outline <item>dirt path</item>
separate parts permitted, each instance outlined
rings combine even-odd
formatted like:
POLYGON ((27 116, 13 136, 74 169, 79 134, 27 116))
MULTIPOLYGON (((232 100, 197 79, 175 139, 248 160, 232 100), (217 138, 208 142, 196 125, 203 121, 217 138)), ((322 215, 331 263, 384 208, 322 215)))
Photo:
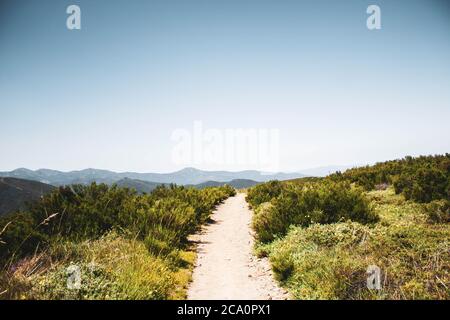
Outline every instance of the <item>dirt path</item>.
POLYGON ((193 275, 193 281, 188 291, 188 299, 273 299, 287 299, 287 293, 278 287, 272 275, 268 259, 259 259, 252 254, 253 238, 250 226, 252 212, 248 208, 244 194, 240 193, 233 197, 229 198, 221 205, 217 209, 212 216, 212 222, 204 227, 201 233, 194 236, 191 240, 198 241, 198 256, 193 275))

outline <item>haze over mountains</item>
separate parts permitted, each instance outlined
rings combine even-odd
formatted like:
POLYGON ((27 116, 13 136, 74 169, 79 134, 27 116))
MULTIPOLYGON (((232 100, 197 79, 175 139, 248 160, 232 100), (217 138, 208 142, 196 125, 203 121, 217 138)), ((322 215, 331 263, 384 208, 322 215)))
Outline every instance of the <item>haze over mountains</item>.
POLYGON ((73 184, 88 184, 92 182, 111 184, 116 183, 125 178, 138 180, 160 184, 162 183, 166 184, 173 183, 181 185, 195 185, 209 181, 220 182, 227 182, 238 179, 252 180, 256 182, 263 182, 271 180, 285 180, 299 178, 307 176, 301 173, 271 173, 267 174, 254 170, 249 170, 236 172, 222 171, 205 171, 193 168, 187 168, 171 173, 147 173, 125 172, 118 173, 113 171, 94 169, 88 169, 77 171, 64 172, 46 169, 32 170, 20 168, 9 172, 0 172, 0 177, 11 177, 36 181, 57 186, 73 184))

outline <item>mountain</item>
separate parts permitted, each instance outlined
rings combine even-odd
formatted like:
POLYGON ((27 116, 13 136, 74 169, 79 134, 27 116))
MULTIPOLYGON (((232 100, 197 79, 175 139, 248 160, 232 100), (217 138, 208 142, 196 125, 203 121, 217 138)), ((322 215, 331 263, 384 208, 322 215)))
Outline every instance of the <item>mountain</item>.
POLYGON ((72 184, 88 184, 92 182, 111 184, 115 183, 125 178, 150 182, 155 183, 175 183, 181 185, 185 185, 190 184, 195 185, 209 181, 226 182, 238 179, 252 180, 258 182, 265 182, 271 180, 286 180, 304 177, 305 175, 301 173, 265 173, 254 170, 250 170, 234 172, 226 171, 205 171, 193 168, 187 168, 171 173, 147 173, 125 172, 119 173, 107 170, 91 169, 87 169, 76 171, 65 172, 46 169, 32 170, 20 168, 9 172, 0 172, 0 177, 11 177, 37 181, 56 186, 72 184))
POLYGON ((127 178, 124 178, 114 183, 120 187, 128 188, 130 189, 134 189, 139 193, 149 193, 153 190, 162 183, 158 183, 140 180, 127 178))
POLYGON ((23 168, 19 168, 10 172, 0 172, 0 177, 13 177, 23 179, 36 181, 57 186, 72 184, 88 184, 92 182, 105 183, 110 184, 122 178, 119 174, 111 171, 94 169, 86 169, 78 171, 63 172, 55 170, 45 169, 40 169, 35 171, 23 168))
POLYGON ((55 187, 50 185, 34 181, 15 178, 0 178, 0 215, 6 214, 12 212, 25 208, 26 203, 38 200, 43 195, 55 189, 55 187))
POLYGON ((265 182, 271 180, 284 180, 303 177, 304 175, 297 173, 264 173, 254 170, 250 170, 233 172, 227 171, 205 171, 193 168, 184 168, 182 170, 167 174, 160 174, 160 176, 153 176, 151 181, 168 183, 171 182, 184 185, 187 184, 197 184, 209 181, 226 182, 237 179, 245 179, 260 182, 265 182))

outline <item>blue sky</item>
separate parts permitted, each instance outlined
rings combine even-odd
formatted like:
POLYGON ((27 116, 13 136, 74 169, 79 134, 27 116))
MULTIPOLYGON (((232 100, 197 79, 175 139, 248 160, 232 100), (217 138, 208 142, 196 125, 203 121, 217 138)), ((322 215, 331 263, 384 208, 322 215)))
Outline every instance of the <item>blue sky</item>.
MULTIPOLYGON (((5 0, 0 5, 0 171, 20 167, 71 170, 93 167, 121 171, 171 171, 181 168, 171 160, 171 133, 178 128, 192 129, 193 121, 200 120, 206 128, 275 128, 280 130, 280 169, 288 171, 333 164, 361 164, 413 155, 450 152, 450 4, 446 1, 419 0, 373 1, 358 0, 338 1, 195 0, 173 1, 41 1, 5 0), (366 9, 372 3, 381 7, 382 30, 369 31, 366 26, 366 9), (82 30, 66 29, 66 7, 75 3, 81 7, 82 30)), ((223 169, 206 163, 196 166, 205 169, 223 169)), ((235 165, 224 169, 236 170, 245 168, 235 165)))

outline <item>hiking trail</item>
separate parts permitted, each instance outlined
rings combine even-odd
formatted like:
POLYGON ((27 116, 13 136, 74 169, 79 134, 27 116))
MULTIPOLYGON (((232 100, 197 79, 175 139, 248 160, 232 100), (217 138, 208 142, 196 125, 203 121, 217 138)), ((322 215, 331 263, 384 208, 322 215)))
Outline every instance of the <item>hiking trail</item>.
POLYGON ((197 259, 193 273, 193 278, 188 291, 188 299, 200 300, 231 299, 242 300, 246 299, 263 300, 276 300, 289 298, 287 292, 278 286, 273 277, 268 258, 258 258, 252 254, 252 250, 254 242, 251 220, 252 213, 246 202, 244 193, 239 193, 235 196, 228 198, 224 203, 218 206, 211 216, 211 222, 202 227, 201 232, 191 237, 192 240, 198 243, 197 250, 197 259))

